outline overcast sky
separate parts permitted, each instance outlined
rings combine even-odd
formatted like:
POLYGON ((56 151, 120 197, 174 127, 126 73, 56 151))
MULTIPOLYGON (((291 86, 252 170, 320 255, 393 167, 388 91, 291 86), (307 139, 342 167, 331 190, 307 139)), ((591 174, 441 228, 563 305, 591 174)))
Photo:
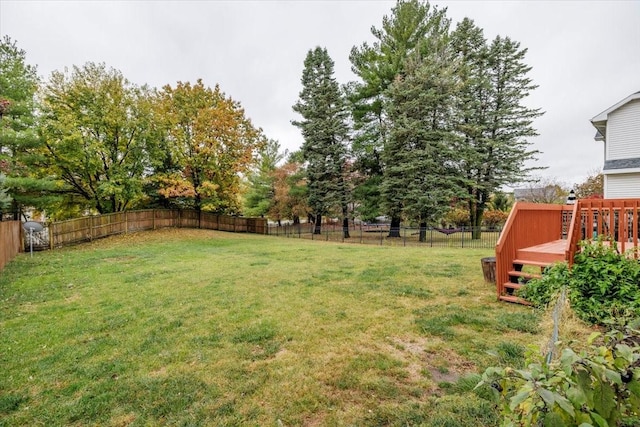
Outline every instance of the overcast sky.
MULTIPOLYGON (((384 14, 389 15, 395 1, 30 1, 0 0, 0 33, 11 36, 27 54, 27 61, 38 68, 38 74, 47 79, 51 72, 91 61, 104 63, 119 70, 132 82, 157 87, 202 78, 207 86, 218 84, 225 93, 241 103, 253 123, 290 150, 300 148, 301 134, 289 123, 296 117, 291 108, 298 98, 303 62, 308 50, 319 45, 327 48, 336 65, 336 78, 342 84, 354 79, 348 58, 351 47, 373 39, 370 32, 372 26, 380 27, 384 14)), ((454 25, 465 17, 472 18, 490 40, 497 35, 508 36, 529 50, 525 61, 533 67, 530 76, 539 86, 526 101, 528 106, 541 108, 547 113, 534 123, 541 136, 531 139, 534 148, 541 151, 537 165, 549 168, 540 174, 572 186, 603 165, 603 145, 593 140, 595 131, 589 120, 605 109, 640 89, 640 0, 628 1, 439 1, 431 4, 447 8, 454 25)))

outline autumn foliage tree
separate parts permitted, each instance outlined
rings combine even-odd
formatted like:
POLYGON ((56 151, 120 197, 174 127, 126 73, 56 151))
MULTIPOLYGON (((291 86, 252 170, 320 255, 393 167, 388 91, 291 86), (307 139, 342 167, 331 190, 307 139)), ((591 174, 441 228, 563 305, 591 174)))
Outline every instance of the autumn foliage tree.
POLYGON ((575 186, 575 194, 578 199, 589 198, 602 198, 604 194, 604 180, 602 172, 598 170, 589 173, 585 181, 575 186))
POLYGON ((163 135, 164 156, 156 160, 155 172, 152 178, 157 187, 158 196, 170 201, 174 205, 225 214, 233 214, 241 212, 241 175, 247 172, 255 160, 255 155, 265 142, 261 130, 254 127, 245 114, 239 103, 224 94, 217 85, 212 89, 205 86, 201 79, 194 84, 178 82, 175 87, 165 86, 159 94, 156 111, 163 135))
POLYGON ((268 214, 270 218, 279 222, 285 218, 291 218, 294 224, 300 224, 300 217, 305 217, 312 211, 307 203, 308 195, 308 191, 306 179, 300 152, 296 152, 291 155, 285 164, 277 168, 273 173, 274 199, 268 214))
POLYGON ((88 63, 82 67, 74 66, 71 71, 53 72, 43 91, 41 132, 42 136, 41 157, 30 166, 41 169, 41 173, 57 180, 62 184, 59 192, 65 196, 58 206, 60 217, 92 210, 102 213, 121 211, 135 206, 142 198, 143 175, 150 165, 147 147, 151 137, 149 132, 151 128, 149 94, 147 88, 134 86, 117 70, 107 67, 103 64, 88 63))

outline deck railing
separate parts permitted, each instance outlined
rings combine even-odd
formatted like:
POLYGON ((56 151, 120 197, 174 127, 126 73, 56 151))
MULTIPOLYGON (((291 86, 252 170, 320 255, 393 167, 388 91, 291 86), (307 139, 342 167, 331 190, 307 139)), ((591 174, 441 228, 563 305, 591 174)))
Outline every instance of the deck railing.
MULTIPOLYGON (((574 256, 578 249, 578 245, 581 240, 590 239, 600 236, 613 241, 617 244, 617 249, 622 253, 630 249, 638 248, 640 221, 640 199, 586 199, 577 201, 576 212, 568 240, 566 253, 569 264, 573 264, 574 256)), ((632 255, 637 258, 638 254, 637 249, 632 255)))
POLYGON ((508 272, 511 268, 518 249, 536 245, 560 239, 568 235, 570 228, 572 206, 553 204, 545 204, 517 202, 512 209, 496 246, 496 280, 498 297, 504 292, 503 286, 509 279, 508 272))

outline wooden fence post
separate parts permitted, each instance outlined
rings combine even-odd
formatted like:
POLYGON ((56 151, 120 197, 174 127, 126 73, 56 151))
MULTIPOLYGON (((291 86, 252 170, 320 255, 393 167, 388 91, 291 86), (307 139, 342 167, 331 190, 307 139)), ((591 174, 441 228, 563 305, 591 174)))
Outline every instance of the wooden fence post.
POLYGON ((156 225, 155 216, 156 210, 154 209, 152 209, 152 224, 153 230, 156 230, 156 225))
POLYGON ((53 227, 53 223, 49 223, 48 229, 49 237, 49 246, 50 250, 53 250, 54 248, 54 238, 53 227))

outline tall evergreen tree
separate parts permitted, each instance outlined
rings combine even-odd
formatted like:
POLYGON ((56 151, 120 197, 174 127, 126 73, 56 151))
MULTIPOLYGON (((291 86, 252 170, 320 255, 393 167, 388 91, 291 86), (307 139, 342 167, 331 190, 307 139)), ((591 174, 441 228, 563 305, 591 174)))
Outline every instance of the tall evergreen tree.
POLYGON ((452 34, 451 43, 459 64, 457 75, 460 83, 456 108, 457 114, 456 122, 458 131, 462 137, 458 150, 460 157, 459 166, 460 174, 466 185, 466 196, 474 238, 480 238, 480 228, 483 213, 490 199, 490 195, 504 185, 519 181, 535 168, 526 168, 526 162, 535 158, 538 152, 530 148, 528 138, 538 135, 532 125, 534 119, 542 114, 540 110, 526 107, 522 101, 537 87, 527 75, 531 68, 523 62, 527 49, 521 49, 519 44, 507 38, 498 37, 488 46, 482 31, 469 19, 463 19, 452 34))
MULTIPOLYGON (((407 58, 424 48, 424 40, 429 37, 438 37, 447 32, 449 21, 446 17, 446 9, 440 10, 426 2, 415 0, 400 0, 392 10, 391 16, 384 16, 381 28, 373 27, 371 31, 376 40, 372 45, 365 43, 351 50, 350 58, 353 71, 362 81, 352 83, 348 86, 355 131, 353 148, 356 159, 356 167, 364 178, 356 192, 360 197, 359 203, 368 217, 374 217, 382 213, 379 209, 383 206, 379 189, 385 169, 388 165, 384 162, 382 154, 389 139, 389 129, 393 124, 388 112, 389 100, 388 88, 403 71, 407 58)), ((400 217, 393 212, 390 236, 399 236, 400 217)), ((390 200, 386 200, 383 204, 390 208, 390 200)), ((398 206, 391 210, 396 213, 400 210, 398 206)))
POLYGON ((262 216, 267 215, 274 202, 275 191, 274 184, 275 178, 274 174, 279 162, 283 160, 288 154, 287 150, 281 153, 279 141, 269 139, 258 153, 257 163, 248 174, 248 190, 245 196, 245 206, 244 213, 248 216, 262 216))
POLYGON ((334 63, 325 48, 316 47, 308 52, 304 62, 304 69, 302 75, 302 90, 293 110, 302 116, 302 120, 292 122, 301 130, 304 140, 301 151, 306 165, 306 169, 309 203, 315 217, 315 233, 320 235, 322 217, 331 211, 332 207, 338 207, 342 210, 344 235, 348 237, 348 198, 345 176, 345 168, 349 130, 347 124, 348 114, 340 87, 334 77, 334 63))
POLYGON ((37 127, 35 120, 35 94, 38 88, 39 81, 35 67, 26 63, 26 52, 18 47, 17 43, 5 35, 0 41, 0 173, 5 174, 6 178, 4 185, 5 203, 10 200, 10 206, 5 206, 5 210, 12 210, 16 216, 22 204, 30 204, 29 194, 35 187, 40 188, 47 185, 33 176, 33 170, 28 167, 32 150, 38 143, 37 127))
POLYGON ((459 193, 459 181, 457 171, 453 168, 457 157, 453 149, 456 135, 452 126, 452 110, 456 87, 453 65, 448 54, 445 38, 433 38, 426 41, 429 45, 427 57, 417 53, 414 59, 407 61, 404 76, 399 76, 391 86, 389 112, 392 125, 389 140, 385 146, 384 157, 386 165, 382 189, 383 200, 388 213, 393 216, 402 215, 420 224, 420 241, 426 241, 426 224, 439 219, 459 193))

